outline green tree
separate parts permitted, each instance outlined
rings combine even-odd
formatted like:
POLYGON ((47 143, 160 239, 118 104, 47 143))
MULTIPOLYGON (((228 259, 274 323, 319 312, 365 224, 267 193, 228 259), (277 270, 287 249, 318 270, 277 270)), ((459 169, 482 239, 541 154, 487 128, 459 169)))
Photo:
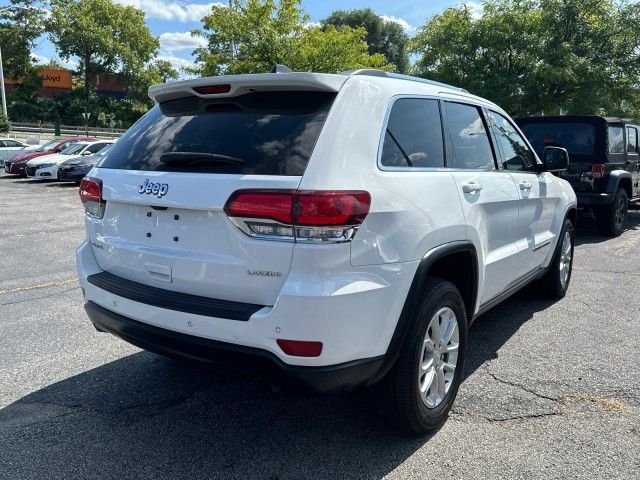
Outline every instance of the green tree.
POLYGON ((149 61, 158 48, 159 42, 150 32, 144 20, 144 12, 133 7, 123 6, 110 0, 51 0, 51 14, 47 22, 47 31, 61 58, 65 59, 74 58, 79 59, 86 95, 91 88, 96 73, 112 73, 119 69, 122 73, 134 71, 149 61))
POLYGON ((369 54, 382 53, 387 60, 395 65, 398 72, 405 73, 409 67, 409 61, 407 49, 408 36, 401 25, 396 22, 384 20, 371 9, 339 10, 333 12, 325 19, 320 22, 325 27, 332 25, 336 27, 348 26, 354 28, 364 28, 367 32, 365 40, 368 45, 369 54))
POLYGON ((152 101, 148 96, 148 88, 153 85, 164 83, 168 81, 175 80, 179 77, 179 73, 167 60, 156 59, 148 64, 127 73, 123 79, 126 86, 127 97, 131 100, 150 106, 152 105, 152 101))
POLYGON ((150 67, 156 73, 160 83, 165 83, 169 81, 175 80, 179 78, 179 71, 173 67, 170 61, 159 59, 154 61, 150 67))
POLYGON ((0 113, 0 133, 8 133, 10 129, 11 126, 9 121, 7 117, 6 117, 4 113, 0 113))
POLYGON ((42 81, 35 67, 29 66, 25 74, 20 77, 20 82, 15 85, 13 90, 7 99, 8 106, 8 110, 11 114, 11 118, 15 121, 31 122, 45 119, 47 115, 47 100, 40 98, 39 92, 42 86, 42 81))
POLYGON ((44 11, 40 6, 40 2, 33 0, 11 0, 7 6, 0 6, 0 45, 2 49, 4 73, 7 77, 19 78, 27 74, 31 63, 31 52, 35 42, 42 33, 43 29, 44 11))
POLYGON ((203 30, 198 30, 193 33, 202 36, 208 40, 208 47, 197 49, 195 53, 204 75, 234 74, 268 72, 274 64, 284 64, 297 71, 333 72, 353 68, 381 68, 389 70, 395 67, 380 54, 369 54, 365 39, 366 31, 360 28, 345 27, 338 29, 332 26, 324 28, 310 25, 308 15, 301 9, 300 0, 243 0, 234 3, 234 9, 214 5, 210 14, 203 18, 203 30))
POLYGON ((415 68, 417 74, 463 87, 477 94, 493 100, 514 114, 571 112, 576 113, 614 112, 622 99, 629 99, 640 82, 640 28, 640 4, 627 2, 617 3, 607 0, 495 0, 484 2, 484 15, 476 20, 465 6, 449 9, 430 19, 410 42, 410 48, 418 57, 415 68))

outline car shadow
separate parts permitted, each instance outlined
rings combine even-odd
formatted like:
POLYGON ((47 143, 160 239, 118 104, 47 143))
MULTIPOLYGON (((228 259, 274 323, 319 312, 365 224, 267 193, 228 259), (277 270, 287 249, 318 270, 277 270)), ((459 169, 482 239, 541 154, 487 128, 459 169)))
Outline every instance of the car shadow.
MULTIPOLYGON (((578 217, 575 241, 575 246, 590 244, 601 243, 611 239, 612 238, 601 235, 598 231, 595 218, 591 213, 585 212, 581 212, 578 217)), ((629 210, 627 220, 627 230, 640 230, 640 210, 629 210)))
MULTIPOLYGON (((287 393, 268 386, 258 379, 200 364, 183 363, 144 352, 139 352, 52 384, 22 398, 0 410, 0 442, 8 474, 15 473, 15 477, 72 478, 82 471, 99 472, 98 478, 126 478, 132 470, 147 478, 380 478, 391 472, 430 440, 431 436, 413 437, 401 434, 367 408, 367 397, 361 393, 344 393, 316 397, 287 393)), ((478 318, 470 332, 469 351, 464 376, 465 380, 487 361, 497 357, 499 350, 534 313, 547 307, 550 303, 519 294, 478 318)))
POLYGON ((46 186, 50 188, 66 188, 64 189, 73 188, 78 188, 79 184, 79 182, 67 182, 58 180, 54 182, 56 183, 48 183, 46 186))

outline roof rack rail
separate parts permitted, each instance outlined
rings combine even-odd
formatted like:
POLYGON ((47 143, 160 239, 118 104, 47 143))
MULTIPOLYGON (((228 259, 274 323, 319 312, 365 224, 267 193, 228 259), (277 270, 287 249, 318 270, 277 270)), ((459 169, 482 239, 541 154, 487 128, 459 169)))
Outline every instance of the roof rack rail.
POLYGON ((411 81, 419 82, 451 89, 457 90, 462 92, 469 93, 466 89, 460 87, 456 87, 448 84, 436 81, 418 77, 403 74, 393 73, 375 69, 354 69, 352 70, 342 71, 340 74, 352 76, 353 75, 366 75, 371 76, 392 78, 411 81))

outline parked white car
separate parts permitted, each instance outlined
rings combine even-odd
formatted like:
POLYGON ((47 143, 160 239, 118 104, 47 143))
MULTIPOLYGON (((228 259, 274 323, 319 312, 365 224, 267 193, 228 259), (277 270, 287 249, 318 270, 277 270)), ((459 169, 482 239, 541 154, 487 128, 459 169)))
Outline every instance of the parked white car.
POLYGON ((565 295, 571 276, 576 197, 570 185, 550 172, 566 169, 568 157, 564 149, 550 147, 540 160, 511 118, 497 105, 457 88, 426 80, 377 71, 363 70, 341 74, 281 73, 202 78, 153 87, 149 94, 158 104, 129 129, 81 184, 80 195, 86 211, 86 239, 77 250, 78 272, 88 314, 95 327, 153 352, 226 364, 288 385, 322 392, 368 386, 382 411, 402 429, 420 433, 436 428, 446 419, 461 381, 469 326, 476 317, 531 282, 542 278, 540 289, 556 299, 565 295))
POLYGON ((10 157, 14 155, 25 148, 29 147, 29 145, 23 142, 14 139, 4 138, 0 138, 0 168, 4 168, 5 159, 10 157))
POLYGON ((84 141, 75 143, 59 153, 41 156, 28 161, 25 170, 27 176, 42 180, 50 180, 58 178, 57 174, 59 165, 70 159, 92 155, 106 146, 114 143, 114 140, 101 140, 97 141, 84 141))

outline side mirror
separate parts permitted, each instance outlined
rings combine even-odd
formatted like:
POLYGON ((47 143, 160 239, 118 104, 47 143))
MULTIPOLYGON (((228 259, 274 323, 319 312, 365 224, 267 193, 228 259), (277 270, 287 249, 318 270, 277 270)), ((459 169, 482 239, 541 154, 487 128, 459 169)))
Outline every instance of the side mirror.
POLYGON ((568 168, 569 160, 569 156, 568 152, 565 148, 548 146, 543 150, 543 171, 554 172, 559 172, 564 171, 568 168))
POLYGON ((92 152, 91 152, 87 150, 86 150, 81 153, 81 156, 87 156, 92 155, 92 152))

